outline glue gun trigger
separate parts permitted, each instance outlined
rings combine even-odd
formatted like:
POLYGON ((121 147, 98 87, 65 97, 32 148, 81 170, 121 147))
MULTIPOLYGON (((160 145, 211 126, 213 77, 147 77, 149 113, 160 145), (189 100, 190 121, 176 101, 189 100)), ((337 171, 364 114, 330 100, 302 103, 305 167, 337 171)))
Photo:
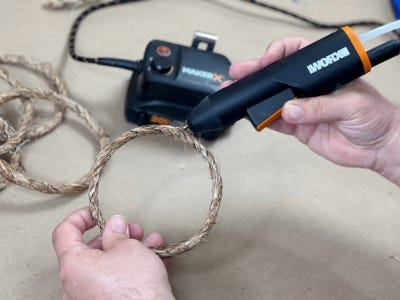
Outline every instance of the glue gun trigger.
POLYGON ((260 131, 271 124, 274 121, 280 117, 283 105, 288 101, 297 98, 293 92, 290 88, 284 90, 267 99, 262 101, 251 107, 247 109, 247 114, 248 118, 257 131, 260 131))

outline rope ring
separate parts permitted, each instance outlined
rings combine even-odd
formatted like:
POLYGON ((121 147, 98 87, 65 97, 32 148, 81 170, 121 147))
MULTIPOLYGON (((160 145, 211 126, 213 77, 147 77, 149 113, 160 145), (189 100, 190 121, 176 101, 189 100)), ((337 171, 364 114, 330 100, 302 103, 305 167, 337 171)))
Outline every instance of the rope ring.
MULTIPOLYGON (((15 170, 19 168, 23 170, 21 159, 22 155, 21 149, 21 145, 24 141, 28 129, 32 122, 33 118, 33 105, 29 99, 25 98, 20 98, 23 109, 23 113, 20 120, 18 129, 16 131, 10 123, 4 119, 0 117, 0 127, 3 132, 4 136, 1 140, 3 142, 0 146, 0 158, 9 153, 11 157, 10 167, 15 170)), ((12 76, 9 72, 1 68, 0 69, 0 79, 4 80, 10 87, 15 88, 21 87, 21 85, 16 78, 12 76)), ((7 185, 7 179, 0 177, 0 191, 4 189, 7 185)))
MULTIPOLYGON (((20 127, 11 134, 8 134, 7 140, 2 144, 0 146, 0 155, 11 152, 15 151, 18 146, 22 142, 25 137, 27 130, 31 124, 33 117, 33 106, 30 100, 24 97, 21 100, 23 108, 23 112, 22 117, 20 123, 20 127)), ((0 69, 0 78, 9 84, 13 88, 18 88, 22 85, 10 74, 6 70, 0 69)), ((2 119, 2 127, 7 128, 7 127, 12 128, 10 124, 5 124, 6 120, 2 119)))
MULTIPOLYGON (((22 156, 21 145, 16 145, 16 146, 15 150, 9 153, 1 154, 0 159, 3 159, 5 154, 10 154, 10 166, 13 170, 17 170, 18 168, 22 170, 24 170, 21 159, 22 156)), ((3 138, 2 136, 0 140, 2 142, 4 138, 5 144, 11 137, 15 136, 16 132, 16 131, 7 121, 0 117, 0 127, 3 132, 4 136, 3 138)), ((0 177, 0 191, 4 189, 7 185, 8 183, 6 179, 1 176, 0 177)), ((0 147, 0 148, 4 145, 3 143, 0 147)))
POLYGON ((212 197, 207 216, 201 228, 190 238, 177 244, 170 244, 162 249, 154 249, 154 252, 161 257, 171 257, 182 253, 191 249, 199 243, 205 240, 216 221, 222 196, 222 182, 219 167, 212 153, 207 150, 192 134, 189 130, 181 128, 165 125, 150 125, 148 126, 138 127, 124 133, 100 151, 98 155, 92 171, 93 176, 89 184, 89 207, 92 217, 96 221, 101 233, 106 223, 102 215, 99 205, 98 195, 99 179, 106 164, 116 150, 129 141, 138 137, 152 135, 166 135, 174 138, 178 142, 192 146, 196 152, 198 152, 206 162, 208 162, 210 174, 212 181, 212 197))
MULTIPOLYGON (((70 99, 53 91, 28 88, 19 88, 12 91, 0 95, 0 104, 4 103, 11 100, 19 98, 38 98, 54 102, 59 105, 70 109, 75 112, 78 116, 82 118, 92 134, 96 137, 101 149, 109 142, 108 136, 103 129, 94 119, 89 113, 89 112, 77 103, 70 99)), ((2 159, 0 159, 0 174, 7 180, 21 186, 31 189, 46 193, 54 194, 63 193, 65 194, 81 192, 87 188, 92 173, 85 174, 79 181, 68 184, 52 184, 38 181, 28 177, 24 174, 13 169, 11 165, 6 162, 2 159)))
MULTIPOLYGON (((5 64, 9 64, 14 65, 25 68, 31 70, 40 74, 47 79, 54 89, 60 94, 64 96, 67 96, 66 88, 63 82, 54 69, 50 64, 37 61, 33 59, 18 55, 8 54, 0 56, 0 63, 5 64)), ((55 110, 52 116, 41 125, 29 128, 26 134, 26 138, 30 140, 40 137, 51 131, 60 124, 63 120, 64 115, 65 111, 65 106, 56 104, 55 110)))

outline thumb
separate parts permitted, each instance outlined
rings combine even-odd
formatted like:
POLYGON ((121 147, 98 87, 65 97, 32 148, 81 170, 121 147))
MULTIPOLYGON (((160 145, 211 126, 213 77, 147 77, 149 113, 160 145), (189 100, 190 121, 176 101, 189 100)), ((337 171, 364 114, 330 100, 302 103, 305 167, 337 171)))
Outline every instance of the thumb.
POLYGON ((349 113, 349 108, 341 102, 337 95, 327 95, 323 96, 315 97, 299 100, 292 100, 285 103, 282 112, 282 116, 288 123, 295 124, 311 124, 329 122, 345 119, 349 113))
POLYGON ((114 247, 120 242, 124 240, 129 239, 129 232, 128 225, 125 218, 120 215, 115 215, 107 222, 104 228, 103 233, 102 241, 103 245, 103 250, 106 251, 114 247))

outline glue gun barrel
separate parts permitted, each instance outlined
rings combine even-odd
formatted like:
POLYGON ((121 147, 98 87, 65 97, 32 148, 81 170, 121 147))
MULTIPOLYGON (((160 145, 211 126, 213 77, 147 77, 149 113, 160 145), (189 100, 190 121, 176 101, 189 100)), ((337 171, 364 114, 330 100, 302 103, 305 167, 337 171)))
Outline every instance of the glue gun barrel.
POLYGON ((190 113, 187 118, 187 123, 189 127, 195 134, 199 134, 221 130, 230 126, 238 120, 246 116, 246 110, 264 98, 265 89, 272 93, 277 93, 286 87, 286 86, 274 81, 266 81, 262 83, 256 83, 259 76, 264 77, 261 71, 253 74, 230 86, 222 90, 203 99, 190 113))
POLYGON ((194 133, 199 135, 203 133, 217 131, 228 127, 242 118, 247 117, 256 129, 260 131, 280 116, 281 109, 284 103, 294 98, 316 96, 331 92, 370 71, 372 63, 357 36, 349 26, 343 28, 276 62, 254 73, 207 97, 187 115, 187 124, 194 133))

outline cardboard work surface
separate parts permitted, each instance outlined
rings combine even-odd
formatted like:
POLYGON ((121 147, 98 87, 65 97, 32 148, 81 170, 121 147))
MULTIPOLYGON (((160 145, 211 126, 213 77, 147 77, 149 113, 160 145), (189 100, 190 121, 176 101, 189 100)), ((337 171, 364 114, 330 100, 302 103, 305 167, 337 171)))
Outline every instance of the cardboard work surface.
MULTIPOLYGON (((206 241, 184 255, 174 258, 168 271, 176 299, 400 299, 400 192, 397 186, 368 170, 344 168, 333 164, 318 156, 294 138, 268 130, 257 133, 247 120, 240 120, 223 138, 207 145, 217 158, 220 165, 224 183, 223 200, 216 226, 206 241)), ((195 30, 213 33, 219 36, 215 51, 224 54, 233 62, 259 57, 270 42, 284 37, 300 35, 314 41, 332 31, 313 28, 301 22, 238 0, 151 0, 129 4, 96 12, 84 21, 78 36, 77 51, 85 55, 140 59, 148 42, 154 38, 189 45, 195 30)), ((197 154, 165 137, 146 137, 134 140, 117 151, 109 163, 100 181, 100 205, 107 218, 115 214, 123 214, 130 220, 142 224, 146 232, 160 231, 168 242, 177 242, 187 238, 201 226, 209 204, 211 182, 206 164, 197 154)), ((43 9, 41 1, 24 0, 10 1, 0 0, 0 54, 20 54, 53 64, 66 82, 69 96, 88 109, 113 139, 136 125, 125 122, 123 111, 125 94, 131 75, 129 71, 75 62, 66 54, 67 36, 73 21, 82 9, 54 11, 43 9)), ((0 248, 0 299, 61 299, 61 290, 56 261, 51 242, 51 234, 55 226, 73 210, 89 205, 86 191, 77 195, 47 195, 10 184, 0 195, 0 226, 2 230, 0 248)), ((22 147, 25 170, 33 178, 54 182, 72 182, 90 170, 97 152, 96 141, 77 117, 69 111, 64 123, 48 135, 22 147)), ((327 22, 343 22, 362 19, 394 20, 389 1, 349 1, 268 1, 314 19, 327 22)), ((374 68, 365 78, 393 102, 400 103, 398 92, 399 57, 374 68)), ((45 81, 22 69, 5 66, 27 86, 46 87, 45 81)), ((52 105, 36 99, 39 109, 51 112, 52 105)), ((6 105, 0 112, 14 109, 11 103, 6 105)), ((7 85, 0 82, 0 91, 7 91, 7 85)), ((369 28, 355 28, 360 33, 369 28)))

